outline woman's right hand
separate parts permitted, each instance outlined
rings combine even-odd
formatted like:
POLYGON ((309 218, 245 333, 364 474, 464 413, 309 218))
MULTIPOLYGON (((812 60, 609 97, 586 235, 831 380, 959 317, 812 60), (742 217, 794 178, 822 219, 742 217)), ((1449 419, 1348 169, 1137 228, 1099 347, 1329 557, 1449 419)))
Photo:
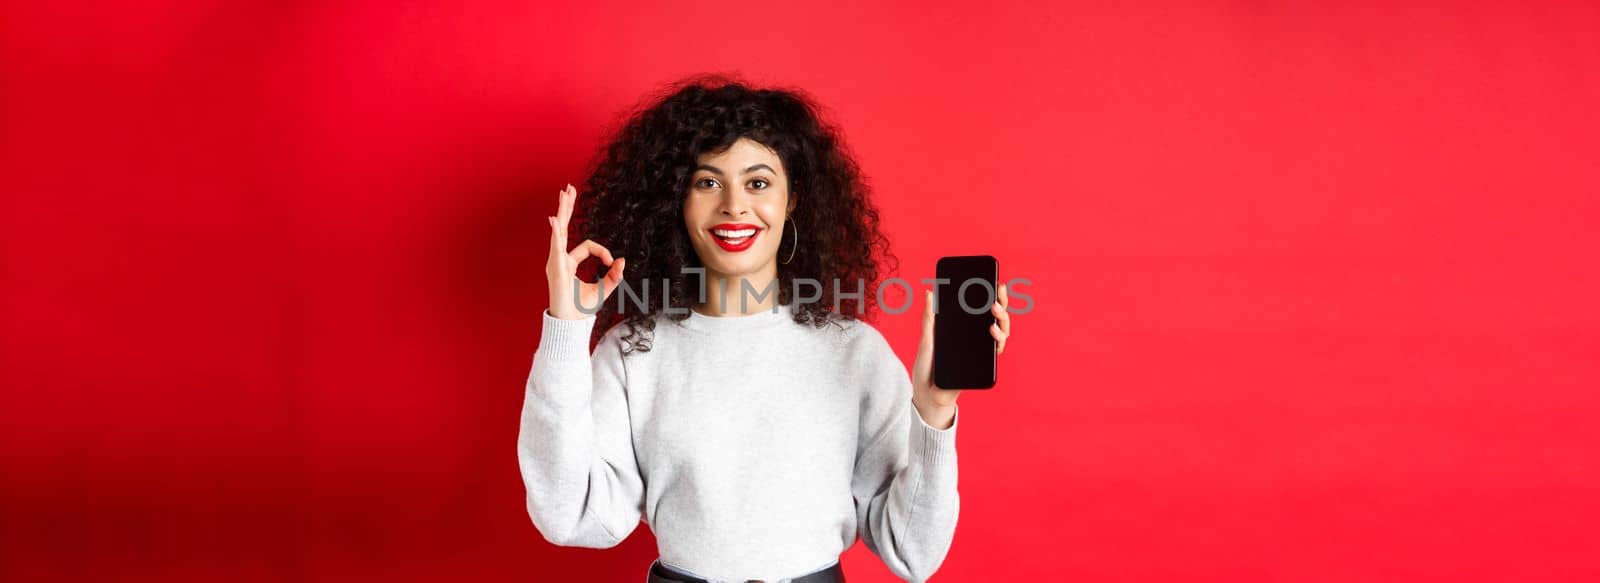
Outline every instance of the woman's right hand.
POLYGON ((570 184, 560 192, 558 216, 548 217, 552 229, 550 250, 546 270, 549 286, 550 306, 548 310, 551 316, 562 319, 581 319, 591 316, 578 309, 578 301, 587 309, 599 307, 609 292, 614 291, 622 280, 625 258, 613 258, 609 250, 592 240, 585 240, 569 252, 567 248, 567 229, 577 195, 576 191, 570 184), (598 284, 578 281, 577 298, 573 295, 578 265, 591 256, 597 257, 610 268, 598 284))

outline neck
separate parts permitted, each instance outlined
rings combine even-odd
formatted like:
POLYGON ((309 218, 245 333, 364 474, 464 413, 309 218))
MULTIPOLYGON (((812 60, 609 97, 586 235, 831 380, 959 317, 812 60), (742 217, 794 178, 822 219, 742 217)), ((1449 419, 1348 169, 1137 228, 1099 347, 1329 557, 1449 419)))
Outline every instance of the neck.
POLYGON ((704 315, 720 317, 738 317, 773 310, 778 304, 779 292, 775 266, 769 266, 753 274, 729 275, 706 270, 707 301, 693 306, 694 310, 704 315))

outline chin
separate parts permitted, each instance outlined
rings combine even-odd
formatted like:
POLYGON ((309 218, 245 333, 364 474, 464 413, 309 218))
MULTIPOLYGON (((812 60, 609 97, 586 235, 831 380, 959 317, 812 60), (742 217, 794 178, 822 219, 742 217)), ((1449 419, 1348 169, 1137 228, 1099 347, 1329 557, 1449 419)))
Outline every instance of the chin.
POLYGON ((724 257, 718 261, 712 262, 701 262, 714 271, 732 277, 746 276, 756 274, 769 258, 763 259, 751 257, 728 258, 724 257))
POLYGON ((731 277, 747 276, 756 273, 758 266, 747 262, 730 262, 713 268, 718 272, 731 277))

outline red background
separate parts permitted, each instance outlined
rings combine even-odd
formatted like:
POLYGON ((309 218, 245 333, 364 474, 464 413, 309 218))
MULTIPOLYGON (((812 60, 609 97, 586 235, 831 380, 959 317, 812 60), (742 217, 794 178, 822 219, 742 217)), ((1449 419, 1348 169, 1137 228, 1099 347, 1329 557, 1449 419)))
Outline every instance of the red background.
MULTIPOLYGON (((1239 1, 1208 5, 1038 2, 985 8, 902 2, 872 8, 805 3, 644 6, 278 2, 9 5, 0 12, 0 287, 4 400, 0 437, 0 578, 523 579, 586 573, 601 581, 638 581, 655 548, 646 528, 614 550, 553 548, 528 521, 513 453, 523 388, 545 302, 542 266, 557 188, 576 181, 615 115, 661 84, 698 71, 723 71, 811 90, 844 128, 874 184, 907 278, 930 277, 937 256, 988 251, 1001 259, 1002 277, 1031 277, 1037 310, 1017 318, 996 391, 962 396, 962 521, 938 580, 1591 580, 1600 575, 1597 442, 1600 321, 1597 261, 1600 10, 1594 2, 1306 3, 1294 7, 1239 1)), ((844 559, 853 583, 893 579, 860 543, 844 559)), ((904 359, 913 356, 917 321, 912 314, 879 322, 904 359)))

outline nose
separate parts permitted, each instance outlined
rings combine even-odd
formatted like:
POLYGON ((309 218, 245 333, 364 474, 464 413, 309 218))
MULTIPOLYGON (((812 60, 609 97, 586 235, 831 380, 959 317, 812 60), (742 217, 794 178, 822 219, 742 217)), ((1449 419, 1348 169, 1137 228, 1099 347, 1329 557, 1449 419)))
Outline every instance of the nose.
POLYGON ((734 218, 741 217, 749 213, 749 206, 747 198, 741 189, 728 189, 724 194, 720 211, 723 215, 734 218))

